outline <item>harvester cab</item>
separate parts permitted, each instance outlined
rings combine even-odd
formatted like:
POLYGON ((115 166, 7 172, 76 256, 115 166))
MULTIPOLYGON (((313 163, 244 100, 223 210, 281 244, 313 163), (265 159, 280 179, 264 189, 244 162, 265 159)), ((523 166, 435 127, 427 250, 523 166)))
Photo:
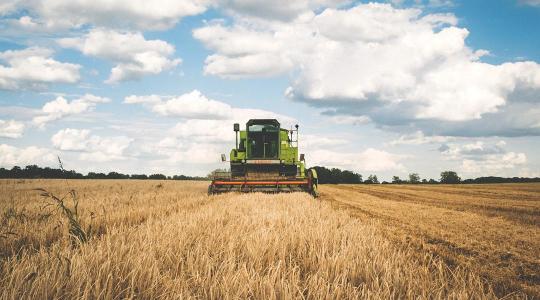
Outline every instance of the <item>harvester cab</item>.
MULTIPOLYGON (((288 130, 281 127, 280 123, 274 119, 251 119, 246 124, 245 130, 241 130, 238 123, 234 124, 233 129, 236 135, 236 143, 229 156, 230 172, 213 172, 212 181, 208 189, 209 194, 228 192, 266 192, 270 193, 306 191, 316 197, 318 184, 317 175, 315 169, 306 169, 304 155, 298 153, 298 125, 295 125, 295 129, 288 130)), ((226 161, 226 156, 222 154, 222 161, 226 161)))

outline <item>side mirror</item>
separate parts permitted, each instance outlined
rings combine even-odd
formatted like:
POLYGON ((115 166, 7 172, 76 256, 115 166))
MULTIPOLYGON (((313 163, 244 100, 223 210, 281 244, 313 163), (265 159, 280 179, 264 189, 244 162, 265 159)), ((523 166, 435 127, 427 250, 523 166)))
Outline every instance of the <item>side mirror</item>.
POLYGON ((239 123, 234 123, 233 128, 235 132, 239 131, 240 129, 239 123))
POLYGON ((300 161, 305 161, 305 155, 304 154, 300 154, 300 161))
POLYGON ((225 154, 221 154, 221 158, 222 162, 225 162, 226 160, 226 155, 225 154))

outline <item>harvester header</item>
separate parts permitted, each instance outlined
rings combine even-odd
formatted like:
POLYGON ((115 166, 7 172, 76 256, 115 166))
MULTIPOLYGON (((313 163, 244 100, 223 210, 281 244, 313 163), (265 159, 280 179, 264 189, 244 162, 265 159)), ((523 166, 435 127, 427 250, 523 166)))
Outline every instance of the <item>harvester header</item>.
MULTIPOLYGON (((298 125, 289 130, 281 127, 280 123, 275 119, 251 119, 246 124, 245 130, 240 130, 240 126, 237 122, 233 126, 236 136, 235 148, 229 154, 230 172, 214 172, 211 184, 208 189, 209 194, 235 191, 240 192, 269 192, 269 193, 302 191, 317 196, 317 175, 315 169, 305 169, 305 156, 298 153, 298 125)), ((226 155, 222 154, 222 162, 227 160, 226 155)))

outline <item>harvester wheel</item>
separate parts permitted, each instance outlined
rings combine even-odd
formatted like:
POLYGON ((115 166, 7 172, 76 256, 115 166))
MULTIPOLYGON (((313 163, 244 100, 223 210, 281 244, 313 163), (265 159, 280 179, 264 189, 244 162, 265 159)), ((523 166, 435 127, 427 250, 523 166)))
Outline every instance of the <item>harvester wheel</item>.
POLYGON ((214 194, 214 192, 213 185, 209 185, 208 188, 208 194, 209 196, 214 194))

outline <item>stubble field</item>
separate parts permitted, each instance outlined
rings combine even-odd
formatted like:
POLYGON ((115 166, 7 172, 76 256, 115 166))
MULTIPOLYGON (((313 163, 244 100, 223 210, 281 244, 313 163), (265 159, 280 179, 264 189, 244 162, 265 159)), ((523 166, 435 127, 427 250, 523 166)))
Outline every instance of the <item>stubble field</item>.
POLYGON ((315 200, 306 194, 233 194, 206 196, 207 182, 112 180, 1 180, 0 188, 0 299, 107 298, 176 298, 236 299, 241 298, 394 298, 540 298, 540 184, 458 186, 435 186, 329 185, 321 186, 321 197, 315 200), (72 215, 72 224, 51 197, 44 198, 42 188, 63 199, 69 211, 73 211, 70 190, 75 190, 78 201, 78 215, 72 215), (85 238, 75 229, 79 224, 85 238))

